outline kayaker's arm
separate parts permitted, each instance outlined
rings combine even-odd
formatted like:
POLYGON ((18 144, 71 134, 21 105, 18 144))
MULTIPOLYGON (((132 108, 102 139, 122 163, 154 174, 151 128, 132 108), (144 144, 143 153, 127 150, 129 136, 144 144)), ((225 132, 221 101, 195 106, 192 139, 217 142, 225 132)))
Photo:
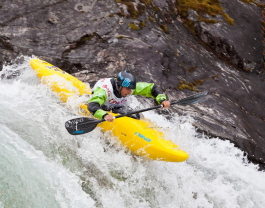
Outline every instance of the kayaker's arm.
POLYGON ((103 119, 106 114, 107 116, 107 112, 103 110, 102 110, 101 106, 106 102, 107 96, 106 91, 103 89, 99 87, 94 90, 91 98, 88 102, 88 109, 92 114, 95 117, 99 119, 103 119))
POLYGON ((155 96, 155 100, 156 100, 158 104, 162 104, 162 102, 167 100, 167 99, 166 95, 162 92, 161 88, 160 88, 156 85, 154 84, 153 88, 152 89, 152 94, 154 98, 155 96))
MULTIPOLYGON (((153 83, 139 82, 136 85, 136 89, 134 90, 132 94, 135 95, 142 95, 142 96, 154 98, 158 104, 162 104, 165 101, 167 101, 167 97, 166 96, 158 86, 153 83)), ((170 107, 166 105, 165 105, 165 107, 170 107)))
POLYGON ((152 95, 156 98, 156 102, 159 104, 162 104, 164 106, 163 109, 166 108, 170 107, 171 103, 170 105, 170 101, 168 101, 166 95, 164 94, 163 93, 161 89, 162 88, 160 88, 156 85, 154 84, 153 88, 152 89, 152 95))

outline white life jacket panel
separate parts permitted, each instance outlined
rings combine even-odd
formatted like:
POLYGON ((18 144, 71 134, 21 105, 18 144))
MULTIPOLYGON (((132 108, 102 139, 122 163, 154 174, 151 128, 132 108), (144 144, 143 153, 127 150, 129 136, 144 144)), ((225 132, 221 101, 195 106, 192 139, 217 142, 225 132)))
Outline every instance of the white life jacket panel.
POLYGON ((110 78, 106 78, 102 79, 99 79, 101 80, 97 81, 92 90, 92 91, 99 87, 105 90, 107 95, 107 99, 106 102, 107 102, 113 106, 113 107, 117 107, 122 106, 127 102, 127 99, 125 97, 119 98, 115 96, 113 89, 113 87, 110 80, 112 79, 110 78))

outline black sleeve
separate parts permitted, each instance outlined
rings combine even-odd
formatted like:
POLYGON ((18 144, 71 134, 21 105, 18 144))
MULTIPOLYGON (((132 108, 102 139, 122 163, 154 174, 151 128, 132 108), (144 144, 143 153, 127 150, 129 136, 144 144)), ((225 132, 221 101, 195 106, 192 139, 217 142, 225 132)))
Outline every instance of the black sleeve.
POLYGON ((152 92, 151 92, 153 97, 157 97, 157 95, 162 94, 163 94, 162 89, 161 91, 161 87, 160 89, 157 85, 154 84, 153 89, 152 87, 152 92))
POLYGON ((153 97, 155 97, 155 98, 160 94, 164 94, 161 89, 161 88, 154 84, 153 89, 152 87, 152 92, 151 92, 153 97))
MULTIPOLYGON (((164 94, 161 89, 161 88, 154 84, 153 89, 152 87, 152 92, 151 92, 153 97, 157 98, 156 97, 160 94, 164 94)), ((168 99, 163 99, 165 100, 161 100, 160 102, 166 101, 168 99)), ((158 104, 156 100, 155 98, 155 102, 157 104, 158 104)))
POLYGON ((93 116, 97 110, 101 109, 101 107, 99 103, 97 102, 92 102, 88 104, 88 108, 87 106, 89 112, 92 113, 93 116))

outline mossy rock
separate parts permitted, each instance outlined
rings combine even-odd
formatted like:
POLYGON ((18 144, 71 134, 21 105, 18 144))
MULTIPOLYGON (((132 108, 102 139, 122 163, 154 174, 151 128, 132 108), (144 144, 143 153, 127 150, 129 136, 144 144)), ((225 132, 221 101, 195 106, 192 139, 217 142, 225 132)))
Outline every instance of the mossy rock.
MULTIPOLYGON (((218 0, 179 0, 177 4, 177 8, 178 10, 180 15, 184 18, 186 18, 188 15, 188 10, 190 9, 195 11, 200 15, 206 14, 212 16, 210 17, 215 17, 218 15, 222 15, 228 24, 229 24, 233 25, 234 23, 233 19, 227 14, 224 11, 218 0)), ((210 23, 213 23, 214 21, 207 20, 209 24, 210 23)))
MULTIPOLYGON (((133 19, 139 19, 137 18, 145 12, 145 6, 141 4, 137 4, 137 8, 135 8, 135 5, 131 2, 136 2, 133 0, 115 0, 115 2, 120 3, 126 5, 128 13, 129 13, 129 17, 131 17, 133 19)), ((149 1, 145 0, 147 1, 142 1, 145 5, 148 4, 149 1)), ((119 14, 124 14, 123 12, 119 12, 119 14)))
POLYGON ((144 28, 145 26, 146 28, 146 26, 145 22, 141 21, 140 21, 139 25, 137 25, 133 22, 132 22, 128 25, 131 29, 136 30, 140 30, 144 28))
POLYGON ((161 23, 160 27, 165 33, 169 34, 169 30, 167 26, 166 25, 162 25, 161 23))
POLYGON ((198 91, 197 86, 203 85, 204 81, 205 80, 199 79, 195 80, 194 82, 180 81, 179 86, 178 84, 177 89, 182 90, 187 89, 193 91, 198 91))

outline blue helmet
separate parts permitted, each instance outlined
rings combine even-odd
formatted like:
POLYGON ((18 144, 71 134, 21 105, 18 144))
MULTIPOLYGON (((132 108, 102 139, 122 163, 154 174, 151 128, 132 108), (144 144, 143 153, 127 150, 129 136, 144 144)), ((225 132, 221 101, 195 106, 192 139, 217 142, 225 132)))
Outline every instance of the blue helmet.
POLYGON ((136 78, 130 73, 126 71, 122 71, 121 73, 120 71, 117 77, 117 81, 118 81, 117 83, 119 88, 122 87, 126 87, 131 89, 135 89, 136 87, 136 78))

